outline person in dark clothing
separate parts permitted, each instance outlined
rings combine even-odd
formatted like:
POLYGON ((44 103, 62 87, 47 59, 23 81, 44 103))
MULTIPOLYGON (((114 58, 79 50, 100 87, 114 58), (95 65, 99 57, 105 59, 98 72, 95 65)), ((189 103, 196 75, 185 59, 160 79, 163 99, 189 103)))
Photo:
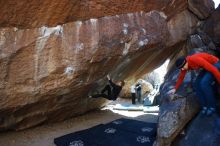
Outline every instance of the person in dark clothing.
POLYGON ((215 103, 216 97, 215 97, 213 88, 212 83, 216 80, 219 85, 220 81, 220 60, 216 57, 210 54, 206 53, 198 53, 193 55, 185 57, 181 57, 177 59, 176 64, 177 68, 181 69, 175 88, 172 92, 175 93, 179 88, 184 79, 185 76, 188 70, 197 70, 201 69, 200 73, 198 75, 194 85, 196 93, 200 101, 201 108, 202 108, 201 112, 202 114, 211 115, 216 112, 216 107, 215 103))
POLYGON ((138 102, 141 103, 142 101, 141 100, 141 96, 142 88, 141 81, 137 81, 139 82, 135 85, 137 96, 138 102))
POLYGON ((117 84, 113 83, 109 75, 107 75, 107 76, 109 83, 109 84, 104 87, 100 94, 97 94, 89 96, 89 98, 101 98, 101 97, 105 98, 109 100, 116 100, 119 94, 122 89, 122 88, 124 85, 124 81, 119 81, 119 83, 117 84), (107 94, 104 93, 107 92, 107 94))

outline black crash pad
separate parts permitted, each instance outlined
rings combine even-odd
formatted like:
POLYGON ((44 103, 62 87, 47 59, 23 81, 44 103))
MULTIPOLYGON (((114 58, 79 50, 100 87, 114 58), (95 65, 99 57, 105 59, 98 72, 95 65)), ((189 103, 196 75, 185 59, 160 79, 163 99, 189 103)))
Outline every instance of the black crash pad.
POLYGON ((113 125, 125 131, 126 131, 139 134, 146 135, 152 137, 156 137, 157 125, 156 123, 152 123, 139 121, 137 120, 127 119, 121 118, 123 119, 120 119, 113 121, 107 124, 112 125, 113 125))
POLYGON ((153 143, 155 139, 156 124, 152 123, 147 123, 139 121, 127 119, 119 119, 106 124, 101 124, 88 129, 76 132, 59 137, 54 139, 54 143, 58 146, 152 146, 153 143), (148 127, 153 128, 150 133, 148 127), (139 130, 145 126, 145 130, 139 130), (130 126, 132 127, 127 127, 130 126))

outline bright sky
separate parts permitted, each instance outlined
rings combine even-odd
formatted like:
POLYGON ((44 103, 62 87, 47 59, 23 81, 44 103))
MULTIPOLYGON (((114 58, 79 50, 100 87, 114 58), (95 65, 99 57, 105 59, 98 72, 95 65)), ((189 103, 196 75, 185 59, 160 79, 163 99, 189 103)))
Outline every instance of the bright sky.
POLYGON ((215 3, 215 8, 217 8, 220 2, 220 0, 213 0, 215 3))

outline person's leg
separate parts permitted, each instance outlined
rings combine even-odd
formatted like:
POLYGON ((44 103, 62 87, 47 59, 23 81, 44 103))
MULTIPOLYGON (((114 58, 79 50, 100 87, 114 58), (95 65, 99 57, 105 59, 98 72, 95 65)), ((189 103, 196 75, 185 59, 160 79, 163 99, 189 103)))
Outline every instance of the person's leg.
POLYGON ((214 77, 210 72, 207 72, 202 79, 200 83, 201 83, 201 87, 206 101, 209 108, 210 107, 215 107, 215 97, 213 88, 212 83, 213 83, 215 78, 214 77))
MULTIPOLYGON (((214 89, 213 83, 215 82, 215 78, 213 74, 209 72, 206 72, 203 78, 202 77, 201 85, 202 89, 204 92, 204 93, 207 103, 209 110, 207 111, 207 115, 211 115, 214 111, 215 113, 216 107, 216 99, 214 89)), ((220 62, 213 65, 216 66, 218 68, 220 68, 220 62)))
POLYGON ((107 90, 107 95, 109 95, 110 97, 111 93, 111 89, 110 85, 106 85, 102 90, 101 92, 102 94, 106 92, 107 90))
POLYGON ((137 92, 138 102, 141 103, 141 90, 138 90, 137 92))
POLYGON ((214 128, 215 135, 216 133, 219 137, 220 135, 220 118, 217 118, 215 121, 215 130, 214 128))
POLYGON ((132 104, 135 104, 135 93, 131 93, 132 97, 132 104))
POLYGON ((201 112, 204 113, 205 113, 207 108, 206 100, 204 94, 204 93, 201 87, 201 81, 205 73, 205 71, 201 71, 197 77, 195 82, 193 86, 194 86, 195 92, 197 97, 198 97, 200 104, 201 107, 203 111, 201 112))
POLYGON ((111 96, 107 95, 102 93, 103 94, 97 94, 89 96, 92 98, 105 98, 109 100, 112 100, 111 96))

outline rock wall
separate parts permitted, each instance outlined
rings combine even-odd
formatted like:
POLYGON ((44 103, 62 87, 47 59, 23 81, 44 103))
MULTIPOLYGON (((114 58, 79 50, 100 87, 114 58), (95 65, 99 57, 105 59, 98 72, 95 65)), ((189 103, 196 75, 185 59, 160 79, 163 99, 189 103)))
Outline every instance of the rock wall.
POLYGON ((50 0, 43 1, 35 0, 32 1, 22 0, 18 2, 11 0, 5 2, 0 1, 1 8, 0 23, 0 80, 0 131, 4 130, 13 129, 19 130, 40 124, 44 122, 57 122, 102 106, 105 100, 98 100, 88 99, 87 95, 102 87, 106 82, 105 75, 110 74, 113 80, 124 79, 128 82, 141 76, 163 63, 168 57, 181 49, 188 35, 194 33, 199 18, 188 10, 188 3, 184 0, 154 0, 144 1, 140 0, 130 1, 74 1, 64 0, 60 1, 50 0))
POLYGON ((203 31, 211 37, 217 48, 220 53, 220 4, 218 7, 212 14, 208 19, 208 20, 204 22, 202 29, 203 31))
POLYGON ((187 1, 181 0, 119 0, 89 0, 91 1, 83 0, 59 0, 61 1, 53 0, 31 0, 33 1, 25 0, 16 1, 12 0, 8 0, 6 1, 0 1, 0 12, 1 10, 0 19, 0 27, 11 27, 11 26, 23 28, 29 28, 45 26, 55 26, 63 24, 70 22, 82 20, 86 20, 92 18, 98 18, 106 16, 113 16, 122 14, 133 13, 142 11, 147 12, 154 10, 163 11, 166 15, 166 16, 170 17, 186 9, 187 7, 187 1))
MULTIPOLYGON (((217 8, 211 15, 208 19, 200 22, 196 31, 195 34, 189 36, 184 46, 185 46, 179 53, 171 58, 170 69, 166 76, 165 81, 162 85, 160 90, 160 94, 157 98, 161 105, 160 111, 159 122, 158 120, 157 140, 153 146, 165 146, 176 145, 172 143, 178 134, 180 134, 186 125, 195 118, 199 110, 199 103, 194 91, 193 86, 195 80, 198 72, 194 71, 190 71, 186 76, 183 83, 180 87, 176 95, 171 94, 170 90, 173 89, 177 79, 179 71, 173 65, 175 61, 178 56, 189 55, 200 52, 207 52, 214 55, 218 56, 220 52, 219 49, 218 36, 219 38, 218 29, 217 29, 219 25, 218 21, 219 12, 219 8, 217 8)), ((215 138, 211 136, 210 141, 216 140, 215 138)), ((181 140, 184 142, 188 134, 181 140)), ((219 97, 219 93, 217 93, 216 97, 219 97)), ((207 136, 204 132, 202 135, 207 136)))

